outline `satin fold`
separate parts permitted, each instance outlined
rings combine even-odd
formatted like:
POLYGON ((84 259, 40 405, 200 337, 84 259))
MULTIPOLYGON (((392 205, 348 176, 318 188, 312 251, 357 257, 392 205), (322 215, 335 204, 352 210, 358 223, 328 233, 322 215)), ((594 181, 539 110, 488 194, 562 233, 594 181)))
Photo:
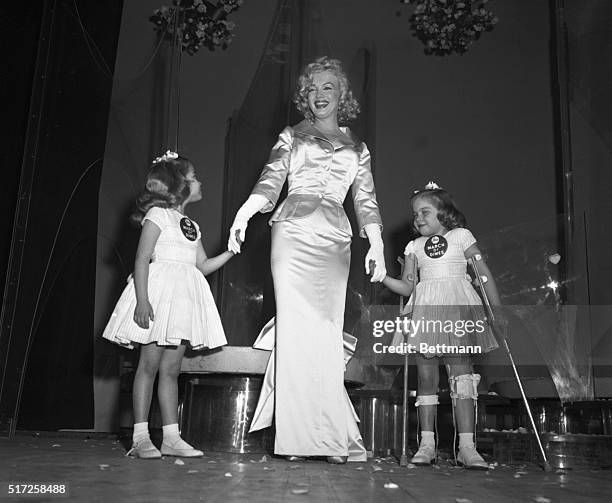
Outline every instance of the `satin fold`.
POLYGON ((269 426, 274 422, 276 432, 274 452, 279 455, 315 456, 348 456, 350 461, 366 461, 366 453, 357 424, 358 419, 344 386, 344 374, 346 362, 354 350, 356 341, 353 336, 343 337, 344 309, 350 259, 350 236, 330 224, 323 207, 319 207, 309 215, 300 219, 278 222, 273 224, 271 259, 277 310, 276 318, 265 325, 254 347, 272 351, 267 367, 262 391, 250 429, 254 431, 269 426))
MULTIPOLYGON (((275 344, 276 332, 275 327, 276 321, 274 316, 261 330, 253 346, 254 348, 271 352, 267 365, 259 400, 250 426, 249 433, 263 429, 271 426, 273 422, 275 402, 275 344)), ((365 461, 365 447, 357 424, 359 419, 345 389, 344 400, 347 409, 348 443, 348 453, 349 461, 365 461)), ((357 338, 343 331, 343 350, 345 370, 355 351, 357 342, 357 338)))

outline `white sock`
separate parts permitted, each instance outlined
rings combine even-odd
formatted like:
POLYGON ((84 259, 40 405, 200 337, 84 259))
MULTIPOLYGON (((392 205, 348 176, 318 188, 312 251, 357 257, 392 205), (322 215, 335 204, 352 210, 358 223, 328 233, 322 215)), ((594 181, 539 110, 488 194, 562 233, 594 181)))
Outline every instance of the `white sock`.
POLYGON ((433 446, 435 445, 434 432, 432 431, 421 431, 421 437, 420 444, 423 445, 428 445, 433 446))
POLYGON ((178 425, 178 423, 171 424, 162 426, 163 434, 163 442, 168 445, 173 446, 177 441, 181 440, 178 425))
POLYGON ((474 448, 473 433, 469 432, 467 433, 459 433, 459 448, 465 447, 470 448, 474 448))
POLYGON ((137 442, 148 437, 149 437, 148 422, 134 423, 133 434, 133 442, 137 442))

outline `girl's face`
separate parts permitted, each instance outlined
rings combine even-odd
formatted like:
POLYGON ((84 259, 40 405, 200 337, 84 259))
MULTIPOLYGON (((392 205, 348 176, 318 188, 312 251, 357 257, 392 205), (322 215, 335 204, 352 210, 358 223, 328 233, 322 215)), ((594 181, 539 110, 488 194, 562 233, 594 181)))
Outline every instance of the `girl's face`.
POLYGON ((198 201, 202 199, 202 193, 201 189, 202 183, 196 178, 195 172, 192 167, 187 174, 185 179, 189 185, 190 193, 185 203, 198 201))
POLYGON ((313 74, 312 83, 308 90, 308 104, 315 118, 321 120, 331 117, 336 117, 341 95, 341 88, 339 80, 332 71, 326 70, 313 74))
POLYGON ((447 231, 439 221, 437 216, 438 210, 430 200, 425 198, 418 198, 413 201, 413 213, 414 225, 417 231, 423 236, 429 237, 438 234, 442 234, 447 231))

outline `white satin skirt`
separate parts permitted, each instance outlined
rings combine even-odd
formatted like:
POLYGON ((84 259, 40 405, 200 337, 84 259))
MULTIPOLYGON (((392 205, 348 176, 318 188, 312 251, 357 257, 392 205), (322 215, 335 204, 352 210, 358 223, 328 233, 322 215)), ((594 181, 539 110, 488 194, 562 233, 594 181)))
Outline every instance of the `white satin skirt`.
POLYGON ((265 384, 261 394, 251 431, 269 426, 273 409, 276 430, 275 454, 305 456, 348 456, 349 461, 366 461, 366 453, 357 424, 357 417, 344 386, 344 362, 343 326, 346 292, 350 261, 351 236, 332 227, 319 210, 304 218, 273 223, 272 231, 271 264, 276 300, 275 347, 266 373, 265 384))

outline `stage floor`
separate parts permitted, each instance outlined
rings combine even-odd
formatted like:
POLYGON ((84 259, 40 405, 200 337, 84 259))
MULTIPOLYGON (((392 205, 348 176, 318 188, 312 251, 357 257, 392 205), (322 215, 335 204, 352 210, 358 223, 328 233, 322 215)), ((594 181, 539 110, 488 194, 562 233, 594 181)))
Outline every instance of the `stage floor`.
POLYGON ((393 458, 373 458, 366 463, 331 465, 323 461, 292 463, 271 456, 206 453, 205 458, 179 460, 169 457, 158 460, 143 461, 126 457, 124 443, 112 436, 94 434, 88 438, 83 434, 20 433, 12 440, 0 439, 0 501, 14 501, 143 502, 262 502, 299 501, 326 502, 448 502, 452 503, 505 502, 534 502, 541 503, 610 501, 612 479, 610 470, 582 469, 545 473, 535 465, 499 465, 488 471, 470 471, 454 467, 446 460, 440 461, 439 468, 429 467, 400 468, 393 458), (70 498, 44 496, 7 498, 7 483, 17 484, 38 483, 69 485, 70 498))

